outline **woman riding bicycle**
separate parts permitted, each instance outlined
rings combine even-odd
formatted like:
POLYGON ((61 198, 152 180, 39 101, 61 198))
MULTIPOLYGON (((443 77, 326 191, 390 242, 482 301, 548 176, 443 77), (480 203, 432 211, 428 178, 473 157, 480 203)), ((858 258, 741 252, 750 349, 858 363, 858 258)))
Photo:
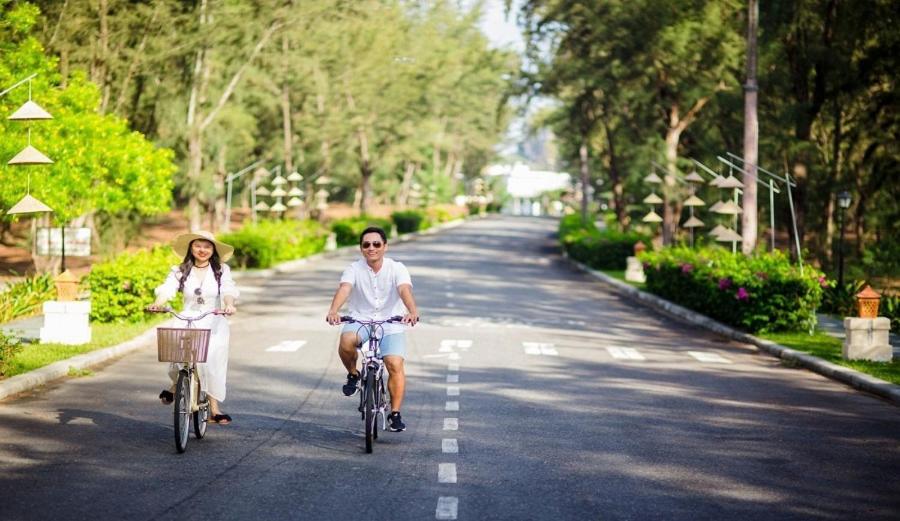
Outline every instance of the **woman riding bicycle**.
MULTIPOLYGON (((156 300, 148 309, 161 311, 178 292, 183 293, 184 311, 188 314, 197 315, 215 309, 220 309, 229 315, 236 311, 235 300, 239 295, 228 265, 224 264, 233 254, 234 248, 215 239, 211 233, 203 231, 179 235, 171 245, 176 254, 184 260, 181 264, 172 267, 164 283, 155 289, 156 300)), ((207 361, 197 365, 200 375, 201 389, 207 393, 210 405, 210 421, 220 424, 228 424, 233 419, 227 414, 222 414, 218 404, 226 399, 226 377, 228 361, 230 332, 227 317, 220 315, 210 315, 194 323, 194 327, 211 330, 207 361)), ((178 364, 170 364, 169 375, 173 386, 159 394, 162 404, 171 404, 174 398, 173 392, 179 369, 178 364)))

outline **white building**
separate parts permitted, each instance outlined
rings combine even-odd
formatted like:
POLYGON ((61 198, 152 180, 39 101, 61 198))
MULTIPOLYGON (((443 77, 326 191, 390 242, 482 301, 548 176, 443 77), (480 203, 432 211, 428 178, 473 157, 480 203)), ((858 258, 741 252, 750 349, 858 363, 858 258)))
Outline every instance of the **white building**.
POLYGON ((531 170, 527 165, 520 163, 512 165, 497 164, 487 167, 486 176, 501 177, 505 178, 507 192, 512 200, 503 209, 504 213, 515 215, 543 215, 547 214, 558 215, 562 208, 562 203, 557 200, 551 200, 544 196, 545 192, 572 189, 572 180, 569 174, 560 172, 531 170))

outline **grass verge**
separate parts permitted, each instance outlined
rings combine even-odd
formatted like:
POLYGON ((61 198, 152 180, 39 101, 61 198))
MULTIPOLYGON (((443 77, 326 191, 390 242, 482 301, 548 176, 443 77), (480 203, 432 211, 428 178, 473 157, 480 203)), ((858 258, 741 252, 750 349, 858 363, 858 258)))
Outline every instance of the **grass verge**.
POLYGON ((781 345, 810 354, 836 364, 841 365, 892 383, 900 385, 900 360, 894 360, 890 362, 873 362, 854 360, 843 360, 842 355, 842 340, 831 336, 818 330, 812 335, 805 333, 769 333, 756 335, 775 342, 781 345))
MULTIPOLYGON (((13 376, 37 369, 58 361, 95 350, 113 346, 131 339, 139 335, 148 329, 166 320, 169 315, 161 315, 144 322, 134 323, 115 323, 105 324, 97 323, 91 324, 92 334, 92 341, 83 345, 68 345, 51 343, 45 344, 27 344, 11 361, 6 376, 0 379, 13 376)), ((89 373, 79 374, 83 376, 89 373)))

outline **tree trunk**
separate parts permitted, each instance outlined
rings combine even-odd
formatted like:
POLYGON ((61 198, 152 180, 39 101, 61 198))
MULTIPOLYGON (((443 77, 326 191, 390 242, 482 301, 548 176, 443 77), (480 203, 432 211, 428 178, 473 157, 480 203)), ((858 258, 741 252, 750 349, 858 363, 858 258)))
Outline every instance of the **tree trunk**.
POLYGON ((667 173, 664 177, 662 185, 663 210, 662 235, 662 242, 664 246, 672 244, 674 240, 678 222, 678 218, 672 206, 672 203, 676 196, 675 192, 675 180, 677 173, 677 163, 678 147, 681 131, 676 124, 676 126, 668 128, 665 139, 665 152, 667 173))
POLYGON ((758 231, 757 191, 758 141, 759 130, 757 114, 758 89, 757 80, 757 40, 758 6, 757 0, 749 0, 748 11, 747 62, 746 70, 747 76, 744 96, 745 104, 743 156, 744 160, 743 193, 743 212, 741 217, 742 229, 742 239, 741 249, 744 255, 750 255, 756 247, 758 231))
POLYGON ((109 42, 108 11, 108 4, 107 0, 99 0, 98 15, 99 15, 100 31, 98 44, 99 46, 96 72, 94 83, 100 86, 102 94, 100 106, 100 113, 105 113, 109 101, 110 93, 109 68, 109 42))
POLYGON ((285 173, 289 174, 294 171, 293 158, 293 150, 292 119, 290 97, 290 92, 288 80, 290 74, 288 56, 290 51, 289 47, 288 34, 283 34, 282 42, 283 64, 282 72, 283 76, 281 99, 283 123, 284 157, 285 173))
POLYGON ((620 230, 623 231, 627 228, 629 224, 625 206, 624 195, 624 185, 620 174, 613 131, 610 127, 605 117, 602 122, 606 134, 609 159, 610 180, 612 187, 613 199, 612 199, 614 210, 620 230))

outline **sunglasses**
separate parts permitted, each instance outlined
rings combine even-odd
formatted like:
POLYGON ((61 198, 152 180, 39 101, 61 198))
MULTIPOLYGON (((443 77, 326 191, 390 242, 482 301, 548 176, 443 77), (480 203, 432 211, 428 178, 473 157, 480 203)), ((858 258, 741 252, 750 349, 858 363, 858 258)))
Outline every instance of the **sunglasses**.
POLYGON ((367 249, 371 247, 377 249, 381 248, 383 244, 382 242, 376 242, 378 241, 374 242, 362 242, 361 245, 362 249, 367 249))
POLYGON ((196 297, 196 303, 200 305, 204 305, 205 301, 201 295, 201 288, 197 287, 199 288, 195 288, 194 293, 196 297))

